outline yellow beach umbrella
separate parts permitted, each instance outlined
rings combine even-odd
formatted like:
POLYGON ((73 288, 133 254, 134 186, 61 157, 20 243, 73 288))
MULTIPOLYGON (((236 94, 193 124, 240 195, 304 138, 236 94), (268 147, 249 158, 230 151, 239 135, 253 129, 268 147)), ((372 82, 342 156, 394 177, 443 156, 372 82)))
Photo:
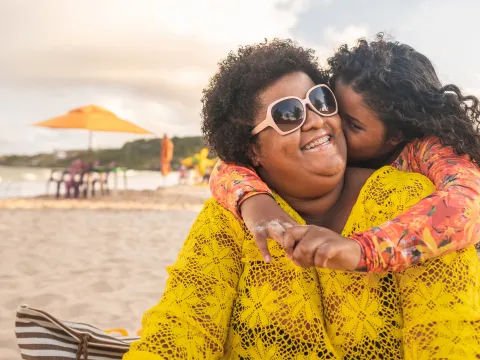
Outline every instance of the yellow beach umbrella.
POLYGON ((93 131, 116 132, 140 134, 152 134, 151 132, 118 117, 113 113, 101 107, 93 105, 90 105, 74 109, 63 115, 44 121, 34 124, 34 126, 53 128, 70 129, 82 129, 89 130, 89 151, 91 148, 91 136, 93 131))

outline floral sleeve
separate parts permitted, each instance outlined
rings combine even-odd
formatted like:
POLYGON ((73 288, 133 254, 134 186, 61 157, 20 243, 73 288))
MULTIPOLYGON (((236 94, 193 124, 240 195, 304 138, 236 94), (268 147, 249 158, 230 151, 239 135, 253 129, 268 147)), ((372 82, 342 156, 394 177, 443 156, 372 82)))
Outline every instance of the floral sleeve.
POLYGON ((480 169, 465 156, 456 155, 451 147, 443 146, 437 138, 429 138, 421 140, 416 140, 408 145, 393 165, 401 170, 420 173, 426 176, 435 184, 437 191, 391 221, 365 232, 355 234, 350 237, 359 242, 364 251, 365 261, 360 264, 357 270, 361 271, 378 272, 391 270, 400 271, 417 262, 433 258, 474 245, 480 240, 480 169))
POLYGON ((239 218, 241 218, 239 211, 240 206, 243 201, 254 195, 261 194, 268 194, 273 197, 272 191, 268 187, 259 177, 253 169, 219 161, 216 165, 210 177, 210 188, 214 198, 219 203, 224 207, 235 214, 239 218))

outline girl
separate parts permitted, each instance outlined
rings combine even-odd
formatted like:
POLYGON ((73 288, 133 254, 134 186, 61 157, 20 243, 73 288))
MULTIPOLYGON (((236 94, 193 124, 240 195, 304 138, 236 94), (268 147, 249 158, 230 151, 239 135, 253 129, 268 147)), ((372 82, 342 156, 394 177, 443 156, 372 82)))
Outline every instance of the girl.
MULTIPOLYGON (((348 148, 348 160, 350 165, 373 168, 390 165, 404 171, 418 172, 428 177, 435 184, 437 191, 391 221, 372 229, 351 235, 349 240, 327 229, 322 232, 323 243, 311 251, 322 249, 323 257, 308 253, 294 259, 302 266, 312 265, 312 256, 317 260, 314 265, 339 269, 374 272, 401 271, 415 263, 465 248, 478 242, 480 227, 480 173, 477 165, 480 160, 480 137, 478 131, 480 108, 478 98, 471 96, 463 96, 458 87, 451 85, 442 86, 429 59, 409 46, 385 40, 381 33, 373 43, 362 40, 351 50, 344 44, 329 61, 332 86, 338 101, 348 148), (342 258, 346 252, 359 254, 354 257, 342 258), (352 244, 361 250, 355 252, 352 244)), ((295 230, 288 240, 283 238, 285 228, 298 225, 276 205, 270 189, 260 180, 254 169, 233 164, 219 163, 212 174, 210 184, 213 195, 217 201, 243 219, 254 235, 265 260, 271 261, 266 241, 267 237, 272 237, 283 243, 288 241, 287 253, 292 256, 292 236, 300 233, 295 230)))

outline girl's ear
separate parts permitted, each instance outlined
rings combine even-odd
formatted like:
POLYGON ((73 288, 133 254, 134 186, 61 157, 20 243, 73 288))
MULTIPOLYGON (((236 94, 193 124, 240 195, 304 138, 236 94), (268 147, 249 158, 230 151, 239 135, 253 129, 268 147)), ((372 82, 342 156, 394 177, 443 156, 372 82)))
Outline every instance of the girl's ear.
POLYGON ((402 135, 400 133, 389 138, 388 142, 393 146, 396 146, 405 141, 402 135))
POLYGON ((249 157, 254 167, 258 167, 261 166, 261 154, 259 145, 258 145, 255 143, 250 145, 249 157))

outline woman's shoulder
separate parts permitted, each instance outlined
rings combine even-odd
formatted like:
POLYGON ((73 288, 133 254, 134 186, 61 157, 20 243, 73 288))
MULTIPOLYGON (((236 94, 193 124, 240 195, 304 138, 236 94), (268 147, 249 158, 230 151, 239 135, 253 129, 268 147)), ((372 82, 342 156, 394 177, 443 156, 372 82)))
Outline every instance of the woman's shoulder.
POLYGON ((390 189, 398 187, 405 183, 408 187, 414 184, 420 184, 423 186, 429 187, 434 189, 435 188, 432 182, 425 176, 419 173, 415 173, 406 171, 399 170, 392 166, 384 166, 373 172, 368 179, 367 182, 386 189, 390 189))
POLYGON ((212 197, 206 200, 203 206, 196 219, 196 223, 201 223, 205 225, 211 224, 217 227, 228 227, 235 231, 235 232, 242 233, 244 232, 244 226, 230 211, 225 208, 212 197))
POLYGON ((435 186, 429 179, 422 174, 402 171, 390 166, 385 166, 373 172, 367 180, 363 188, 359 198, 367 199, 375 199, 381 205, 388 205, 388 203, 398 203, 405 202, 401 205, 408 206, 412 201, 417 202, 421 199, 429 195, 435 191, 435 186))
POLYGON ((375 226, 378 226, 392 219, 435 191, 435 187, 428 178, 420 174, 401 171, 396 169, 391 166, 385 166, 375 171, 370 175, 362 188, 354 207, 343 232, 344 236, 348 236, 355 232, 363 231, 375 226))
POLYGON ((276 193, 274 191, 273 194, 274 198, 277 203, 282 209, 285 212, 294 220, 299 224, 306 224, 305 220, 282 198, 276 193))
MULTIPOLYGON (((193 227, 201 226, 202 227, 208 226, 212 229, 228 228, 238 236, 244 237, 248 231, 243 221, 239 220, 233 213, 224 207, 212 197, 205 201, 202 209, 197 217, 193 227)), ((297 212, 282 198, 277 194, 274 193, 274 197, 278 205, 297 222, 303 225, 305 222, 297 212)))

